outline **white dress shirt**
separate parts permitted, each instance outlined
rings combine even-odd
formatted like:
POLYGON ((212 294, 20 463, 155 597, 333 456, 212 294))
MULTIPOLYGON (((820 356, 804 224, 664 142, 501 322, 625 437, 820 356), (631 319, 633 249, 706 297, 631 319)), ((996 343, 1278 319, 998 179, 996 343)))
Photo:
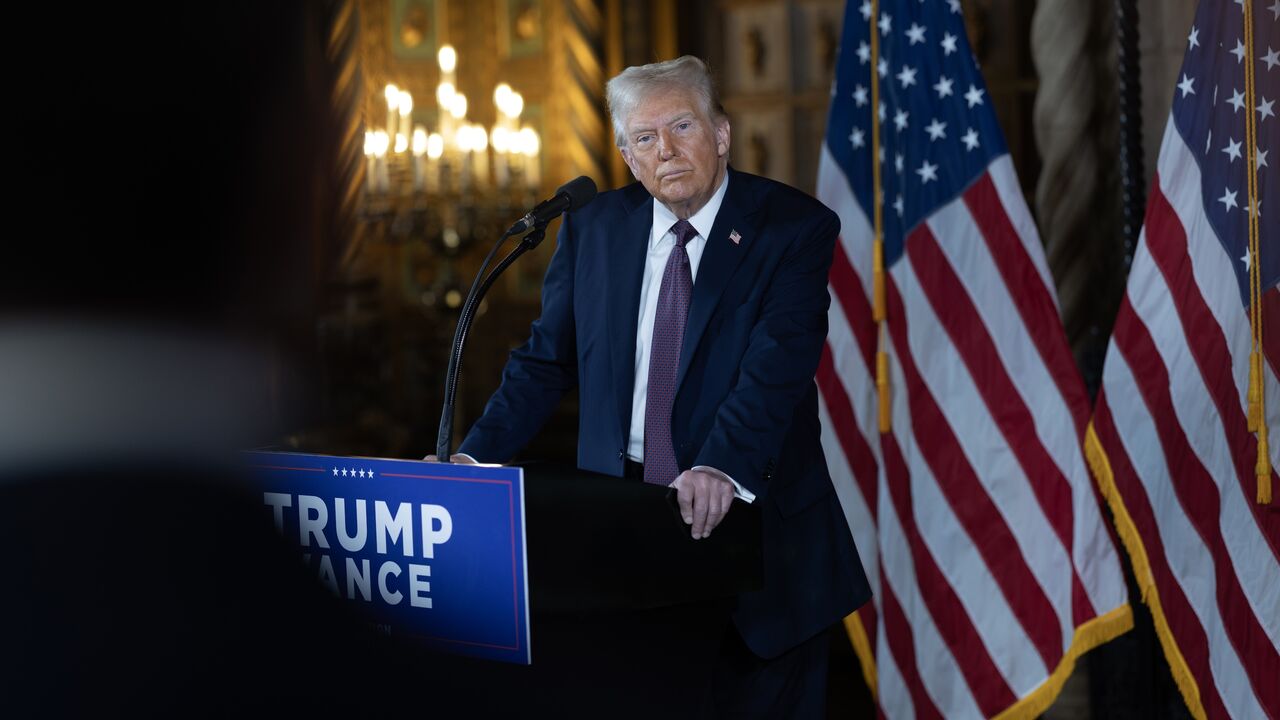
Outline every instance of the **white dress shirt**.
MULTIPOLYGON (((655 199, 653 206, 653 217, 641 285, 635 356, 635 373, 630 430, 627 451, 629 459, 643 463, 646 401, 652 339, 658 301, 664 272, 671 252, 675 246, 675 236, 671 229, 678 219, 665 205, 655 199)), ((717 191, 701 209, 687 220, 698 234, 686 242, 685 248, 690 262, 691 277, 695 284, 702 255, 727 189, 728 177, 727 172, 717 191)), ((736 496, 750 503, 755 495, 721 471, 707 466, 697 466, 691 469, 712 473, 730 481, 734 487, 736 496)))

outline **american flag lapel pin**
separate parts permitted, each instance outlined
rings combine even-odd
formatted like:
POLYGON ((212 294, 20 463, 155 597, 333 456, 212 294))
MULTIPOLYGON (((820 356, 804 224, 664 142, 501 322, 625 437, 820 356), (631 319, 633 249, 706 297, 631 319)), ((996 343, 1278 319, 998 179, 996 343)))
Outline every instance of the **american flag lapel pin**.
POLYGON ((741 240, 741 236, 736 229, 731 231, 729 238, 735 245, 739 244, 741 240))

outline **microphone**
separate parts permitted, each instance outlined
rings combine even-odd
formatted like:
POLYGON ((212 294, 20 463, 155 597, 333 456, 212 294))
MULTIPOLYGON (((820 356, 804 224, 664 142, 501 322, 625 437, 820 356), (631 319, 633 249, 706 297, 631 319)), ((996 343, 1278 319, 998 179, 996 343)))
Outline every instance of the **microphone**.
POLYGON ((557 189, 553 197, 541 203, 514 224, 508 232, 508 235, 515 235, 526 231, 538 225, 544 225, 562 213, 579 209, 592 200, 597 193, 597 188, 593 180, 586 176, 580 176, 557 189))

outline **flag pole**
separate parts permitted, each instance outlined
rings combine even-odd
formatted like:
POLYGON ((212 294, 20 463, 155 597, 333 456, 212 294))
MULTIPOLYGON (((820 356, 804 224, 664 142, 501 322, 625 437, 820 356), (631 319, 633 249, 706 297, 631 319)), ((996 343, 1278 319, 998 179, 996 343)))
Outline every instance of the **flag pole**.
POLYGON ((871 0, 871 15, 869 19, 871 104, 873 197, 872 198, 874 225, 873 258, 873 318, 877 325, 878 346, 876 358, 876 384, 879 403, 879 431, 886 434, 891 428, 891 411, 888 370, 886 316, 886 293, 884 267, 883 226, 883 192, 880 162, 879 84, 878 80, 879 44, 875 20, 879 15, 879 0, 871 0))
POLYGON ((1122 198, 1124 257, 1126 275, 1135 252, 1144 218, 1146 197, 1143 159, 1142 112, 1138 13, 1135 0, 1117 0, 1115 5, 1118 53, 1118 70, 1120 110, 1119 119, 1119 139, 1122 198))

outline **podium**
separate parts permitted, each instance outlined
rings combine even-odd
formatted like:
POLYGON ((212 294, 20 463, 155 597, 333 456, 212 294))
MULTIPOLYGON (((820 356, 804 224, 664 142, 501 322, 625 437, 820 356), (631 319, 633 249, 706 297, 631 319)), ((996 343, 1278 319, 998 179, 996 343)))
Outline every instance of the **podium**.
POLYGON ((531 600, 536 611, 548 612, 646 610, 692 602, 729 598, 762 586, 760 509, 738 500, 709 538, 695 541, 680 517, 673 489, 582 471, 565 464, 533 463, 525 465, 531 600))
POLYGON ((525 466, 533 663, 525 667, 434 655, 419 656, 420 666, 445 679, 452 692, 438 706, 457 716, 527 716, 674 718, 699 716, 735 595, 761 587, 760 508, 738 501, 708 539, 693 540, 666 488, 585 472, 566 465, 535 463, 525 466))
POLYGON ((693 712, 702 702, 736 596, 762 586, 761 508, 738 500, 709 538, 694 540, 680 517, 673 489, 581 471, 565 464, 531 463, 514 469, 279 453, 252 453, 251 459, 281 535, 299 543, 314 571, 318 552, 334 555, 318 573, 332 592, 354 603, 356 620, 377 629, 370 641, 392 677, 430 689, 430 708, 447 716, 490 716, 546 710, 562 717, 567 713, 676 717, 693 712), (343 569, 357 573, 361 562, 366 587, 376 574, 378 591, 358 592, 359 579, 342 578, 343 569), (360 512, 370 518, 358 549, 352 539, 360 512), (343 557, 337 539, 355 555, 343 557), (419 608, 407 607, 406 593, 419 608))

